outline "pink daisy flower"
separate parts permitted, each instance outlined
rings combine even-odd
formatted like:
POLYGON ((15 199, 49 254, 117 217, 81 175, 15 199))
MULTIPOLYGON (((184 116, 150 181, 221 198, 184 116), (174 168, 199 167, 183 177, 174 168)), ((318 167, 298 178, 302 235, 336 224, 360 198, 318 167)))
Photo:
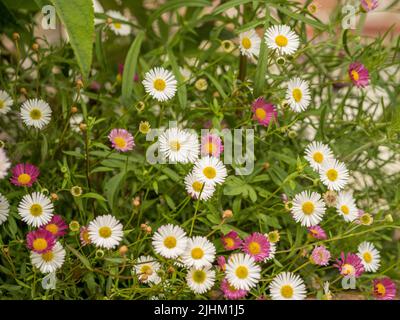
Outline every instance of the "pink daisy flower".
POLYGON ((365 66, 359 62, 355 62, 351 63, 348 70, 349 76, 355 86, 360 87, 364 87, 368 85, 369 83, 369 73, 365 66))
POLYGON ((226 278, 224 278, 221 282, 221 289, 223 293, 225 298, 229 300, 235 300, 243 298, 248 294, 248 291, 246 290, 241 289, 237 289, 231 285, 230 284, 226 278))
POLYGON ((29 249, 37 253, 41 254, 46 252, 52 249, 56 243, 56 237, 49 231, 41 229, 38 230, 29 232, 27 235, 27 245, 29 249))
POLYGON ((84 246, 91 244, 91 241, 89 235, 88 227, 86 226, 82 226, 80 229, 80 237, 81 245, 84 246))
POLYGON ((277 113, 276 109, 274 105, 270 103, 267 103, 265 99, 261 97, 260 97, 254 101, 252 105, 253 119, 258 120, 259 124, 264 126, 268 126, 272 119, 273 120, 277 120, 277 113))
POLYGON ((219 256, 217 259, 217 263, 219 267, 222 270, 220 271, 225 271, 226 263, 226 258, 223 256, 219 256))
POLYGON ((50 221, 50 222, 40 228, 48 231, 52 233, 55 237, 59 237, 64 236, 67 232, 68 226, 60 215, 54 215, 50 221))
POLYGON ((379 4, 377 0, 361 0, 361 4, 360 4, 362 9, 366 12, 372 11, 373 10, 377 8, 379 4))
POLYGON ((218 135, 214 134, 207 134, 201 138, 201 152, 202 156, 206 156, 208 155, 216 157, 219 157, 221 153, 222 153, 224 149, 221 138, 218 135))
POLYGON ((364 271, 364 269, 362 261, 356 254, 352 253, 348 253, 346 257, 343 251, 341 254, 341 258, 336 260, 336 264, 333 265, 339 269, 341 275, 346 276, 354 276, 357 278, 361 276, 364 271))
POLYGON ((240 248, 241 244, 242 246, 242 241, 238 235, 237 232, 233 231, 231 231, 225 235, 221 237, 221 240, 226 251, 227 250, 234 250, 240 248))
POLYGON ((373 293, 374 297, 378 300, 392 300, 395 298, 396 294, 396 286, 394 282, 389 278, 387 277, 383 277, 385 278, 378 279, 374 279, 373 282, 373 293))
POLYGON ((261 233, 255 232, 249 236, 244 239, 242 246, 242 250, 246 253, 253 257, 257 263, 258 262, 264 260, 269 255, 270 249, 270 243, 267 237, 261 233))
POLYGON ((317 265, 324 266, 328 265, 331 255, 330 253, 325 246, 318 246, 316 247, 315 247, 311 254, 310 259, 312 263, 317 265))
POLYGON ((22 186, 31 187, 33 184, 37 179, 40 173, 39 169, 35 166, 28 163, 20 163, 22 164, 18 164, 12 169, 12 173, 11 182, 12 183, 17 186, 22 186))
POLYGON ((109 135, 108 137, 111 143, 112 143, 112 147, 118 151, 122 152, 126 152, 132 150, 135 145, 133 137, 127 130, 123 129, 113 129, 109 135))
POLYGON ((327 235, 325 231, 318 225, 316 225, 308 228, 308 234, 313 238, 321 240, 327 239, 327 235))

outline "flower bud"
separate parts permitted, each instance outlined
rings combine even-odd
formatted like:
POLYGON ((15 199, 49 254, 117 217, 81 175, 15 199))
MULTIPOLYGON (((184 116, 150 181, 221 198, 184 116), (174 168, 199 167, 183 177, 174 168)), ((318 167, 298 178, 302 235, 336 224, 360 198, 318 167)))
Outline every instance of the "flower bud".
POLYGON ((13 41, 14 40, 16 41, 20 39, 20 37, 19 33, 15 32, 12 34, 13 41))
POLYGON ((129 249, 128 248, 126 245, 124 245, 119 248, 119 253, 121 256, 125 256, 129 249))
POLYGON ((233 217, 233 213, 232 210, 228 209, 224 211, 222 217, 224 219, 228 219, 233 217))
POLYGON ((72 232, 76 232, 80 230, 80 225, 78 221, 74 220, 72 220, 69 225, 69 227, 72 232))
POLYGON ((37 43, 33 43, 32 46, 32 50, 34 51, 38 51, 39 47, 39 44, 37 43))
POLYGON ((59 199, 58 195, 55 193, 51 193, 51 195, 50 196, 52 201, 58 201, 59 199))
POLYGON ((76 106, 72 106, 71 109, 71 113, 73 113, 73 114, 78 112, 78 108, 76 106))

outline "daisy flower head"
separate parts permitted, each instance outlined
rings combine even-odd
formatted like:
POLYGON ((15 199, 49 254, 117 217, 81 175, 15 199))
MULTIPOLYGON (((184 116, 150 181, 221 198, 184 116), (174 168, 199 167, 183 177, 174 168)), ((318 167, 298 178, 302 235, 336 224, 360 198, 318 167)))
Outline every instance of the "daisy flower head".
POLYGON ((225 250, 235 250, 241 247, 243 242, 237 232, 233 231, 231 231, 224 235, 221 237, 221 240, 225 250))
POLYGON ((201 182, 193 172, 187 175, 184 180, 185 186, 186 186, 186 190, 191 197, 197 200, 200 196, 200 200, 207 200, 211 198, 214 193, 215 189, 216 188, 212 185, 206 184, 203 182, 201 182))
POLYGON ((357 278, 361 276, 364 272, 364 267, 361 258, 355 254, 349 252, 346 256, 342 251, 340 258, 336 260, 336 264, 334 264, 334 267, 338 268, 341 275, 346 277, 347 276, 353 276, 357 278))
POLYGON ((60 215, 54 215, 50 221, 45 225, 40 228, 50 232, 56 237, 60 237, 65 235, 67 232, 68 226, 60 215))
POLYGON ((224 182, 227 175, 227 170, 225 166, 218 158, 212 157, 207 156, 200 159, 195 163, 194 169, 194 173, 201 182, 212 185, 221 184, 224 182))
POLYGON ((319 193, 307 191, 303 191, 295 196, 292 202, 292 206, 291 211, 296 222, 300 222, 302 226, 310 227, 318 224, 321 222, 326 210, 325 205, 319 193))
POLYGON ((197 268, 193 267, 189 269, 186 277, 186 280, 189 287, 195 294, 202 294, 206 292, 214 286, 215 280, 215 271, 210 268, 210 265, 202 268, 197 268))
POLYGON ((277 119, 277 112, 276 108, 272 103, 268 103, 263 97, 258 97, 252 104, 253 119, 258 121, 260 125, 267 127, 271 122, 272 121, 276 121, 277 119))
POLYGON ((65 259, 66 251, 59 242, 56 242, 53 248, 48 251, 43 253, 39 253, 32 251, 30 255, 32 265, 39 269, 43 273, 51 273, 62 267, 65 259))
POLYGON ((267 257, 268 257, 270 249, 270 243, 268 239, 265 235, 262 234, 257 232, 254 232, 249 236, 245 238, 242 244, 242 250, 249 255, 254 258, 255 261, 258 262, 262 261, 267 257))
POLYGON ((0 192, 0 225, 2 225, 7 219, 9 214, 10 208, 10 206, 8 201, 0 192))
POLYGON ((239 36, 239 47, 242 55, 246 56, 249 58, 253 58, 253 55, 257 57, 259 55, 261 39, 260 38, 255 31, 256 30, 251 30, 243 32, 239 36))
POLYGON ((189 267, 201 268, 202 267, 211 265, 215 261, 216 248, 206 237, 196 236, 188 240, 186 249, 182 255, 182 260, 185 265, 189 267))
POLYGON ((269 287, 272 300, 304 300, 306 297, 306 287, 301 277, 293 273, 289 272, 282 272, 276 276, 270 284, 269 287))
POLYGON ((29 232, 26 239, 27 241, 27 245, 29 249, 39 254, 44 253, 52 249, 54 246, 56 242, 56 237, 50 232, 46 230, 40 229, 38 230, 29 232))
POLYGON ((110 215, 103 215, 97 217, 89 223, 88 228, 89 233, 89 237, 92 243, 97 247, 109 249, 115 248, 121 242, 123 235, 123 226, 114 216, 110 215))
POLYGON ((50 122, 51 118, 52 111, 48 103, 40 99, 29 99, 22 104, 20 112, 22 120, 27 126, 32 127, 39 129, 42 129, 50 122))
POLYGON ((361 8, 364 12, 368 12, 373 10, 377 8, 379 4, 378 0, 361 0, 360 6, 361 8))
POLYGON ((248 290, 256 286, 260 279, 261 275, 261 267, 255 263, 254 258, 247 254, 239 253, 237 254, 233 254, 228 260, 225 271, 226 278, 233 287, 237 289, 248 290))
POLYGON ((183 254, 187 246, 188 239, 187 239, 185 231, 180 227, 172 224, 168 224, 160 227, 157 231, 152 238, 152 244, 156 252, 166 258, 176 258, 182 254, 183 254))
POLYGON ((217 158, 220 156, 224 149, 221 138, 218 135, 209 133, 204 136, 202 136, 201 141, 201 155, 204 156, 212 156, 217 158))
POLYGON ((113 19, 113 20, 111 24, 109 26, 110 28, 116 35, 125 36, 129 35, 131 32, 131 26, 128 24, 122 23, 122 21, 128 21, 120 12, 113 10, 109 10, 105 13, 113 19), (114 19, 119 20, 121 21, 113 21, 115 20, 114 19))
POLYGON ((343 216, 344 220, 347 222, 351 222, 358 218, 358 210, 356 206, 355 201, 351 193, 342 191, 343 192, 339 192, 336 205, 336 208, 339 214, 343 216))
POLYGON ((140 282, 145 283, 151 283, 155 284, 160 283, 161 279, 157 273, 160 270, 161 266, 159 262, 153 257, 149 256, 140 256, 136 261, 135 265, 134 266, 134 270, 140 282))
POLYGON ((286 91, 286 99, 290 107, 293 111, 298 113, 306 110, 310 104, 311 100, 310 90, 308 82, 301 79, 297 77, 290 79, 286 91))
POLYGON ((11 166, 11 164, 3 148, 0 148, 0 179, 2 179, 6 177, 8 173, 8 170, 11 166))
POLYGON ((0 90, 0 115, 3 114, 3 115, 8 113, 10 110, 13 103, 13 101, 6 91, 2 90, 0 90))
POLYGON ((169 128, 162 133, 159 138, 159 149, 161 154, 168 160, 173 163, 177 162, 180 163, 190 163, 194 162, 198 158, 199 150, 199 145, 198 140, 196 135, 180 129, 176 128, 169 128))
POLYGON ((22 164, 17 164, 12 170, 12 174, 11 181, 14 185, 24 187, 31 187, 36 181, 40 173, 39 169, 35 166, 31 164, 27 163, 20 163, 22 164))
POLYGON ((85 246, 91 244, 90 236, 89 234, 89 230, 87 226, 82 226, 80 229, 80 241, 82 246, 85 246))
POLYGON ((389 278, 387 277, 383 277, 385 278, 378 279, 374 279, 373 282, 373 296, 378 300, 393 300, 396 296, 396 286, 394 282, 389 278))
POLYGON ((307 229, 310 237, 315 239, 322 240, 327 239, 327 235, 323 228, 318 225, 314 225, 316 226, 312 226, 307 229))
POLYGON ((375 272, 379 269, 380 265, 380 260, 381 260, 379 251, 378 251, 372 243, 364 241, 358 247, 358 252, 357 254, 362 261, 362 263, 366 272, 375 272))
POLYGON ((310 261, 314 264, 322 266, 325 266, 329 264, 329 261, 331 257, 331 255, 329 251, 325 246, 318 246, 313 249, 313 250, 310 257, 310 261))
POLYGON ((344 163, 338 161, 338 160, 333 159, 324 162, 322 164, 320 172, 319 172, 322 183, 330 190, 340 191, 346 186, 349 178, 349 173, 344 163))
POLYGON ((310 143, 305 150, 305 157, 308 162, 313 169, 318 172, 321 168, 321 166, 324 161, 333 159, 333 155, 332 151, 328 145, 322 144, 324 143, 314 141, 314 142, 310 143))
POLYGON ((42 193, 34 192, 35 193, 25 195, 22 199, 18 206, 18 212, 24 222, 31 226, 35 227, 39 227, 48 223, 51 219, 53 215, 53 211, 54 207, 51 201, 47 196, 42 193))
POLYGON ((157 67, 152 69, 146 73, 143 81, 142 82, 144 86, 147 93, 155 99, 162 102, 173 98, 176 92, 177 88, 177 82, 174 75, 169 71, 161 67, 157 67))
POLYGON ((273 25, 268 28, 265 33, 265 40, 268 47, 273 50, 277 50, 280 55, 286 54, 291 55, 296 52, 300 44, 299 38, 297 34, 291 30, 289 26, 285 25, 273 25))
POLYGON ((244 298, 248 293, 248 291, 246 290, 241 289, 237 289, 230 284, 229 282, 225 277, 221 282, 220 288, 223 293, 225 298, 229 300, 236 300, 244 298))
POLYGON ((368 85, 369 83, 369 73, 367 69, 362 63, 358 62, 354 62, 349 65, 348 72, 350 78, 353 83, 356 87, 360 87, 362 88, 368 85))
POLYGON ((135 145, 133 136, 126 130, 124 129, 112 129, 108 137, 114 149, 121 152, 126 152, 132 150, 135 145))

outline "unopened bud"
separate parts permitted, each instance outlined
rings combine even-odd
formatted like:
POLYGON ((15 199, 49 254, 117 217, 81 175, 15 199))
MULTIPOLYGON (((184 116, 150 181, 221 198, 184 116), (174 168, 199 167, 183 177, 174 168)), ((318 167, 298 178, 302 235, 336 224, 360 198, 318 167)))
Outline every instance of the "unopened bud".
POLYGON ((265 162, 263 165, 263 169, 266 170, 268 170, 270 167, 270 163, 269 162, 265 162))
POLYGON ((55 193, 51 193, 51 195, 50 196, 52 201, 58 201, 59 199, 58 195, 55 193))
POLYGON ((231 218, 233 217, 233 213, 232 210, 228 209, 224 211, 222 216, 224 220, 225 219, 231 218))
POLYGON ((167 269, 167 271, 170 275, 171 274, 175 272, 175 268, 171 266, 167 269))
POLYGON ((108 17, 106 21, 106 22, 108 25, 112 24, 113 21, 112 18, 108 17))
POLYGON ((78 108, 76 106, 72 106, 71 109, 71 113, 73 113, 73 114, 78 112, 78 108))
POLYGON ((37 43, 33 43, 32 46, 32 50, 34 51, 38 51, 39 47, 39 44, 37 43))
POLYGON ((385 221, 391 223, 393 222, 393 218, 391 214, 387 214, 385 217, 385 221))
POLYGON ((126 245, 124 245, 119 248, 119 253, 121 256, 125 256, 129 249, 128 248, 126 245))
POLYGON ((84 88, 83 87, 83 83, 81 79, 77 79, 79 80, 76 80, 76 85, 78 89, 84 88))
POLYGON ((82 132, 85 132, 87 129, 87 124, 83 123, 81 123, 80 122, 79 127, 82 132))
POLYGON ((19 33, 15 32, 12 34, 13 41, 14 40, 16 41, 20 39, 20 37, 19 33))
POLYGON ((149 226, 147 226, 145 230, 146 233, 150 234, 152 232, 152 228, 149 226))
POLYGON ((21 89, 19 90, 22 95, 27 95, 27 91, 26 88, 22 87, 23 88, 19 88, 21 89))
POLYGON ((140 200, 140 196, 139 198, 138 196, 134 198, 132 202, 133 206, 137 207, 140 206, 141 202, 140 200))

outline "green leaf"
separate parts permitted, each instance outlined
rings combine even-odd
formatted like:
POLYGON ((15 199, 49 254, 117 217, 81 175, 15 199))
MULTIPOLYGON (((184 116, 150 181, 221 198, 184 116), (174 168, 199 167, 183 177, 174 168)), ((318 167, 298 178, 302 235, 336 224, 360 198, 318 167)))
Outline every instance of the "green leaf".
POLYGON ((51 0, 56 9, 58 15, 65 27, 69 36, 72 49, 73 49, 84 79, 88 78, 92 61, 93 44, 94 36, 94 12, 93 5, 91 0, 51 0))
POLYGON ((126 173, 124 172, 120 172, 120 173, 114 176, 110 179, 109 179, 105 185, 105 193, 111 209, 113 209, 114 205, 115 199, 125 177, 126 173))
POLYGON ((308 18, 302 12, 301 14, 292 12, 289 10, 279 5, 273 4, 270 5, 276 7, 279 11, 288 16, 294 19, 302 22, 306 24, 314 27, 317 29, 324 30, 325 28, 325 26, 320 22, 319 21, 308 18))
POLYGON ((86 257, 81 254, 75 249, 68 244, 66 244, 66 247, 80 260, 87 269, 92 271, 92 267, 89 261, 86 257))
POLYGON ((183 78, 179 70, 179 68, 172 50, 168 49, 168 58, 175 76, 178 81, 177 92, 179 103, 182 109, 186 108, 187 100, 187 93, 186 86, 184 82, 183 78))
POLYGON ((86 193, 81 196, 81 198, 91 198, 101 201, 106 202, 107 200, 102 196, 96 193, 90 192, 88 193, 86 193))
POLYGON ((137 66, 138 57, 144 36, 144 32, 140 31, 137 35, 130 48, 126 57, 124 65, 124 69, 122 79, 122 102, 127 105, 131 102, 131 94, 133 87, 133 80, 134 76, 137 66))
MULTIPOLYGON (((259 56, 256 71, 254 81, 254 97, 258 97, 262 95, 264 86, 265 84, 265 79, 267 71, 268 55, 268 50, 265 41, 261 41, 260 48, 259 56)), ((266 17, 267 21, 265 22, 264 27, 266 28, 268 25, 269 13, 267 8, 266 11, 266 17)))
POLYGON ((256 0, 231 0, 219 6, 214 10, 213 15, 218 15, 233 7, 234 7, 245 4, 251 2, 260 2, 256 0))

